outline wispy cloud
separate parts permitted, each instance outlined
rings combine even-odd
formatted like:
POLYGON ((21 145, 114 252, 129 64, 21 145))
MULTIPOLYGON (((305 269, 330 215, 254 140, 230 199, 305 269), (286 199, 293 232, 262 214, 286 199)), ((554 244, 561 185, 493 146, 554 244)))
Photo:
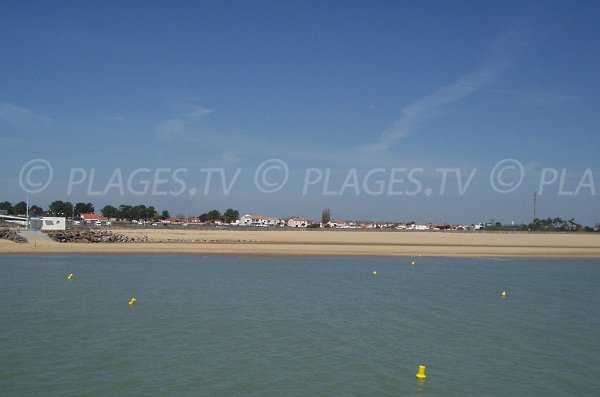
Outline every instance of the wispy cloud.
POLYGON ((376 150, 387 150, 401 139, 414 133, 421 123, 434 117, 439 109, 446 105, 450 104, 468 96, 478 91, 490 82, 493 76, 493 71, 485 68, 481 70, 464 76, 454 82, 442 87, 432 94, 416 101, 405 107, 402 111, 402 116, 392 124, 392 126, 383 132, 376 143, 366 147, 367 149, 376 150))
POLYGON ((189 112, 188 112, 184 115, 191 118, 197 118, 202 117, 214 112, 213 110, 197 105, 186 105, 186 107, 190 108, 189 112))
POLYGON ((178 139, 186 137, 190 131, 198 127, 198 120, 213 112, 213 110, 207 108, 199 105, 193 104, 188 102, 181 103, 179 107, 184 111, 182 113, 173 118, 159 122, 155 127, 158 134, 158 138, 163 141, 169 141, 174 139, 178 139))
POLYGON ((164 141, 168 141, 185 136, 187 131, 186 124, 182 120, 176 119, 172 119, 161 122, 155 126, 156 130, 158 134, 158 138, 164 141))
POLYGON ((4 102, 0 102, 0 120, 4 120, 19 129, 31 131, 42 129, 50 127, 53 123, 52 119, 41 115, 27 108, 4 102))
POLYGON ((133 117, 126 116, 122 115, 117 115, 115 116, 110 116, 105 118, 104 121, 111 123, 122 124, 128 124, 135 123, 139 122, 139 120, 133 117))
POLYGON ((531 17, 524 15, 514 23, 511 27, 500 34, 491 46, 487 54, 486 61, 482 67, 475 71, 461 76, 455 81, 441 87, 431 94, 417 100, 406 106, 402 109, 401 116, 389 128, 382 132, 379 138, 375 143, 361 147, 370 151, 384 151, 390 149, 402 139, 413 134, 418 130, 422 123, 436 117, 444 107, 479 92, 487 86, 499 72, 511 68, 517 55, 529 42, 535 35, 531 17))
POLYGON ((231 165, 240 162, 241 160, 240 156, 239 156, 237 151, 233 150, 227 150, 219 155, 218 157, 221 161, 227 165, 231 165))

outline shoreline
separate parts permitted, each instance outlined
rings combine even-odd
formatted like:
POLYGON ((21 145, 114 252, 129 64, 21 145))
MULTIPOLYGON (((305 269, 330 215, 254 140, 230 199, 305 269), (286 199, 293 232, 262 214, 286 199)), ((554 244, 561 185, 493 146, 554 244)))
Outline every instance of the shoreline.
POLYGON ((347 233, 343 231, 277 230, 191 230, 169 229, 113 229, 112 232, 131 237, 147 237, 149 242, 103 243, 60 243, 51 241, 44 235, 39 235, 27 243, 16 243, 6 240, 0 240, 0 255, 19 254, 76 254, 205 255, 290 256, 354 256, 377 257, 476 257, 499 258, 600 258, 600 234, 582 234, 514 232, 508 233, 479 232, 473 233, 439 232, 406 232, 384 233, 376 231, 363 231, 359 233, 347 233))

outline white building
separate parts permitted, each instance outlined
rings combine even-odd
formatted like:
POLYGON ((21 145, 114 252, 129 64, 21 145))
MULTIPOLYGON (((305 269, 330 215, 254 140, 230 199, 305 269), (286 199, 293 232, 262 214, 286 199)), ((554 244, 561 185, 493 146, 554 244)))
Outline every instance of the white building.
POLYGON ((287 221, 287 225, 288 227, 301 228, 305 228, 309 225, 309 221, 305 219, 301 218, 291 218, 287 221))
POLYGON ((331 228, 350 228, 351 226, 350 222, 343 220, 335 220, 329 222, 328 225, 331 228))
POLYGON ((240 225, 253 226, 277 226, 280 222, 278 218, 269 217, 265 216, 258 216, 246 214, 240 218, 240 225))
POLYGON ((410 226, 410 230, 424 231, 429 230, 431 229, 431 225, 423 224, 411 224, 410 226))
POLYGON ((29 222, 32 230, 66 230, 66 217, 41 217, 39 218, 31 218, 29 222))

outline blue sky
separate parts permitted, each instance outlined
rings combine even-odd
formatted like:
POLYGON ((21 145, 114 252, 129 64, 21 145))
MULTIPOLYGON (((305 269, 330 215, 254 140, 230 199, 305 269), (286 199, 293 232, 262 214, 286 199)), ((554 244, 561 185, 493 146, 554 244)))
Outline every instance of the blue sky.
MULTIPOLYGON (((148 204, 180 215, 195 215, 211 209, 237 208, 243 213, 319 218, 322 208, 329 208, 335 218, 433 222, 530 221, 532 214, 532 193, 539 189, 538 216, 572 218, 589 225, 600 222, 599 98, 600 78, 600 6, 592 2, 291 2, 6 2, 0 12, 0 140, 2 144, 1 200, 16 202, 25 198, 46 208, 53 199, 93 202, 98 210, 106 204, 148 204), (275 158, 287 166, 286 182, 276 191, 256 187, 260 165, 275 158), (39 167, 28 173, 23 168, 34 159, 42 159, 52 166, 52 179, 44 189, 24 184, 51 176, 39 167), (490 181, 507 164, 499 190, 490 181), (145 192, 144 183, 156 186, 145 192)), ((273 186, 283 181, 284 168, 270 168, 263 180, 273 186)))

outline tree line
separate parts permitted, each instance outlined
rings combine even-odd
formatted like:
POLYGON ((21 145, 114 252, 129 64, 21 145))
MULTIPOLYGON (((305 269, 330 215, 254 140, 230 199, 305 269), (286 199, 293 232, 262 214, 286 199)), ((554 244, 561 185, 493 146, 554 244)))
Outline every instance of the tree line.
POLYGON ((0 210, 6 211, 7 215, 20 216, 25 216, 29 212, 29 216, 39 216, 43 215, 54 216, 76 217, 81 215, 83 213, 94 213, 94 205, 91 203, 87 203, 81 202, 73 204, 70 202, 65 202, 58 200, 53 202, 48 206, 48 210, 44 210, 41 206, 35 205, 30 206, 28 211, 27 204, 24 200, 13 205, 13 204, 7 201, 0 202, 0 210))
MULTIPOLYGON (((107 205, 101 209, 101 214, 106 217, 123 220, 137 220, 152 221, 165 220, 171 217, 169 211, 163 210, 160 214, 151 206, 147 207, 143 205, 132 206, 128 205, 120 205, 118 208, 111 205, 107 205)), ((239 211, 229 208, 222 214, 216 209, 210 211, 202 214, 196 218, 201 222, 210 222, 219 220, 228 223, 234 223, 239 217, 239 211)))
POLYGON ((214 209, 206 213, 201 214, 198 218, 201 222, 208 222, 220 220, 226 223, 232 223, 239 219, 239 211, 229 208, 222 215, 218 210, 214 209))
MULTIPOLYGON (((139 205, 127 205, 123 204, 117 207, 111 205, 107 205, 100 209, 101 215, 108 218, 122 220, 139 220, 152 221, 165 220, 171 217, 169 211, 164 210, 159 213, 153 206, 139 205)), ((34 217, 39 216, 63 216, 67 218, 77 218, 86 213, 95 213, 95 206, 91 203, 80 202, 74 203, 57 200, 50 203, 47 211, 37 205, 33 205, 29 207, 29 215, 34 217)), ((201 222, 208 222, 220 220, 227 223, 235 222, 239 217, 239 211, 229 208, 223 213, 215 209, 202 214, 197 217, 201 222)), ((4 210, 7 215, 20 216, 25 216, 27 213, 27 204, 24 200, 13 205, 9 201, 0 202, 0 210, 4 210)))
MULTIPOLYGON (((67 218, 78 218, 82 214, 95 212, 95 206, 91 203, 78 202, 74 204, 68 201, 56 200, 49 204, 47 211, 41 207, 36 205, 29 206, 29 216, 63 216, 67 218)), ((148 220, 159 217, 155 208, 151 206, 139 205, 134 206, 128 205, 122 205, 118 208, 108 205, 101 209, 101 215, 111 218, 132 220, 135 219, 143 219, 148 220)), ((8 215, 19 216, 25 216, 27 212, 27 204, 23 201, 14 205, 8 201, 0 202, 0 210, 5 210, 8 215)), ((162 211, 164 216, 169 217, 168 211, 162 211)))
POLYGON ((577 223, 573 218, 566 220, 559 217, 553 218, 548 217, 544 219, 536 218, 528 224, 514 225, 503 225, 499 222, 490 222, 485 228, 486 230, 497 231, 527 231, 550 232, 587 232, 600 231, 600 223, 597 223, 594 228, 577 223))
POLYGON ((528 230, 539 231, 592 231, 593 229, 589 227, 585 227, 580 224, 575 222, 573 218, 566 220, 558 217, 556 218, 549 218, 543 219, 535 218, 532 223, 528 224, 528 230))

